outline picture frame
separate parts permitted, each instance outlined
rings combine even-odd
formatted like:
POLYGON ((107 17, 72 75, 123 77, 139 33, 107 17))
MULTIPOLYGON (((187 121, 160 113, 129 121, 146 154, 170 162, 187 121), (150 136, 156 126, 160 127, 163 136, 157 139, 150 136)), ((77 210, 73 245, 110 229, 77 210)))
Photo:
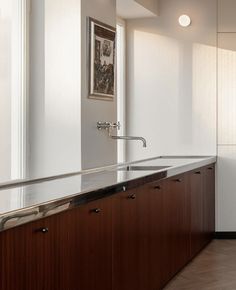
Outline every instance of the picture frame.
POLYGON ((88 71, 89 77, 89 81, 88 98, 104 100, 113 101, 115 97, 116 93, 116 78, 115 74, 116 64, 116 28, 103 23, 90 17, 88 18, 89 26, 89 67, 88 71))

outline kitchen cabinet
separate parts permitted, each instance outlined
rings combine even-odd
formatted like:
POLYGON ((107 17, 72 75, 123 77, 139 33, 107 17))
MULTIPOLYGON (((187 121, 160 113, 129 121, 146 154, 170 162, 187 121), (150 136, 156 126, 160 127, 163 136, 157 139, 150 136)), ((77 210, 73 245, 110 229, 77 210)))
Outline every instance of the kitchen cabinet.
POLYGON ((215 231, 215 167, 211 165, 194 171, 190 173, 191 208, 191 256, 193 257, 208 243, 213 239, 215 231))
POLYGON ((191 206, 191 241, 190 239, 191 245, 191 257, 193 257, 203 248, 204 244, 204 212, 203 205, 204 199, 203 201, 204 191, 204 182, 203 178, 204 170, 202 169, 197 169, 190 173, 190 184, 191 206))
POLYGON ((215 167, 211 165, 176 176, 137 186, 132 189, 114 194, 108 197, 84 204, 59 214, 17 227, 0 233, 0 290, 6 290, 90 290, 159 290, 199 252, 213 237, 215 229, 215 167))
POLYGON ((148 203, 148 192, 146 188, 140 188, 121 193, 114 197, 113 202, 113 289, 116 290, 131 290, 129 289, 138 290, 148 289, 148 216, 149 212, 148 203))
POLYGON ((204 192, 203 201, 204 205, 203 212, 203 221, 204 235, 205 243, 207 243, 213 239, 214 238, 215 228, 215 167, 211 165, 204 168, 204 192))
POLYGON ((73 273, 72 280, 72 286, 69 290, 86 290, 90 289, 97 290, 112 290, 112 207, 112 198, 106 198, 104 199, 89 203, 78 208, 73 211, 73 219, 68 238, 70 242, 70 249, 72 265, 69 271, 73 273))
POLYGON ((164 275, 163 263, 165 258, 164 251, 163 229, 164 215, 163 201, 164 193, 164 185, 163 181, 158 181, 146 185, 139 188, 118 194, 113 200, 113 285, 113 289, 117 290, 121 289, 123 290, 130 289, 137 290, 150 289, 154 290, 159 289, 164 285, 163 279, 164 275))
POLYGON ((172 277, 188 262, 190 253, 190 247, 189 243, 190 239, 190 203, 188 187, 188 177, 186 174, 182 174, 182 175, 171 178, 166 181, 166 184, 164 198, 164 229, 165 229, 163 234, 166 257, 164 262, 164 266, 165 272, 164 282, 168 282, 171 276, 172 277))
POLYGON ((165 283, 164 279, 166 270, 164 266, 164 262, 166 258, 166 254, 164 251, 164 243, 163 234, 165 229, 164 226, 164 203, 165 181, 159 181, 147 185, 146 189, 148 193, 149 213, 149 238, 148 242, 149 252, 149 258, 148 262, 149 268, 149 288, 146 289, 154 290, 161 289, 165 283))
POLYGON ((1 265, 0 280, 1 289, 8 290, 23 290, 33 289, 37 290, 44 289, 53 289, 53 287, 58 287, 60 289, 61 278, 58 272, 63 265, 60 264, 60 260, 66 261, 65 253, 67 255, 63 246, 57 239, 60 237, 60 241, 65 242, 63 237, 66 235, 66 229, 64 226, 64 220, 61 229, 57 228, 58 217, 56 216, 52 219, 45 219, 6 231, 6 232, 1 233, 0 248, 1 265))
POLYGON ((90 289, 101 290, 111 290, 112 274, 112 256, 111 240, 112 236, 111 225, 111 203, 110 199, 105 199, 90 203, 73 210, 12 229, 0 234, 0 289, 9 290, 55 290, 86 290, 90 289))
POLYGON ((113 289, 131 289, 135 290, 148 289, 153 290, 160 289, 189 261, 190 251, 190 195, 188 191, 188 176, 184 174, 176 177, 161 181, 152 183, 135 190, 120 194, 113 201, 114 210, 113 225, 114 272, 113 289))

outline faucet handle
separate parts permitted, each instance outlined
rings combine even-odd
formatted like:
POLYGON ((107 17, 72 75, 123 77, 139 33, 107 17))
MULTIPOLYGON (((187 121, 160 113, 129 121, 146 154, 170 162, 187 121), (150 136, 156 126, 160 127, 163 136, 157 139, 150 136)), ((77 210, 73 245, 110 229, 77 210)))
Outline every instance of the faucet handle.
POLYGON ((114 123, 110 123, 110 126, 108 130, 109 134, 110 137, 112 134, 112 130, 115 129, 120 130, 121 126, 120 122, 115 123, 114 121, 114 123))
POLYGON ((104 122, 101 121, 97 122, 97 129, 100 130, 105 129, 109 129, 111 125, 111 123, 109 122, 104 122))
POLYGON ((120 122, 116 122, 118 123, 115 122, 114 123, 110 123, 110 128, 113 129, 118 128, 116 129, 120 130, 121 126, 120 122))
POLYGON ((121 123, 118 121, 116 124, 117 130, 120 130, 121 128, 121 123))
POLYGON ((120 122, 114 123, 116 122, 112 123, 114 122, 103 122, 99 121, 101 122, 97 122, 97 129, 101 130, 104 129, 108 130, 118 128, 116 129, 120 130, 121 126, 120 122))

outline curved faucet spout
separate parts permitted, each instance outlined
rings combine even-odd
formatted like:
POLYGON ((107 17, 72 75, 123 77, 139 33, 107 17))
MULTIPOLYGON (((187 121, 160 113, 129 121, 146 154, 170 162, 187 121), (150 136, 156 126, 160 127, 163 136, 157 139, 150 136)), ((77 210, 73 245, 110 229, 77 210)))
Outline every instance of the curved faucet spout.
POLYGON ((112 139, 119 140, 123 140, 132 141, 136 140, 144 142, 143 143, 143 147, 145 148, 147 147, 147 143, 145 138, 141 137, 125 136, 111 136, 112 139))

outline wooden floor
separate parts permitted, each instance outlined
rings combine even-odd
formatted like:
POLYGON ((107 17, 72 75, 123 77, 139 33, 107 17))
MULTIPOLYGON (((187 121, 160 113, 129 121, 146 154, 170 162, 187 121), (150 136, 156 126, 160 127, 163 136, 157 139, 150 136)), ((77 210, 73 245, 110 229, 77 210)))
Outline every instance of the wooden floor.
POLYGON ((187 266, 163 289, 165 290, 236 290, 236 240, 215 240, 205 249, 187 266))

